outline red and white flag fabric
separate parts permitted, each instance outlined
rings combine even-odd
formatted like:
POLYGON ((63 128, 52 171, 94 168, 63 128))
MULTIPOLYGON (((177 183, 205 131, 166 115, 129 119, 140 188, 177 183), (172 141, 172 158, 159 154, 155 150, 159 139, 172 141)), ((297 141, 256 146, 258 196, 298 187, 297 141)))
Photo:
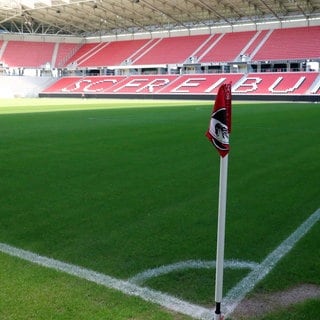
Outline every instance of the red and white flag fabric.
POLYGON ((225 157, 229 151, 229 135, 231 131, 231 109, 232 99, 231 88, 231 84, 224 84, 220 86, 217 94, 209 125, 209 129, 206 133, 206 135, 210 141, 211 141, 218 151, 221 157, 225 157))

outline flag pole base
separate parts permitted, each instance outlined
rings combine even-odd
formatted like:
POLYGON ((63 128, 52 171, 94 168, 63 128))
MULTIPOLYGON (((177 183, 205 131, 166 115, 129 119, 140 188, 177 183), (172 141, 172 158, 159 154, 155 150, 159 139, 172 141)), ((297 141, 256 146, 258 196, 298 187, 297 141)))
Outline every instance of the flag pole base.
POLYGON ((224 320, 224 318, 223 314, 219 313, 221 314, 216 314, 215 312, 213 320, 224 320))
POLYGON ((214 315, 214 319, 212 320, 224 320, 224 317, 222 313, 221 312, 221 304, 220 302, 216 302, 216 309, 214 315))

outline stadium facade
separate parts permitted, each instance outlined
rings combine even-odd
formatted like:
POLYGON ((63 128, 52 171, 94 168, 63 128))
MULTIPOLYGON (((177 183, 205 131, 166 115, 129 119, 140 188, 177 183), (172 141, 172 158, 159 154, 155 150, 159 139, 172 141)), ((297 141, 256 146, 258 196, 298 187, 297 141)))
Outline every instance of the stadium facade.
POLYGON ((124 97, 142 94, 153 98, 168 97, 180 98, 186 96, 206 99, 216 93, 215 87, 232 77, 233 91, 241 100, 244 96, 265 99, 269 96, 279 99, 308 100, 319 101, 320 27, 320 4, 315 0, 309 2, 291 1, 277 2, 273 8, 267 1, 243 2, 242 9, 236 10, 237 1, 222 1, 224 6, 213 7, 214 1, 185 1, 186 7, 180 1, 121 1, 111 10, 112 0, 94 1, 1 1, 0 70, 2 77, 15 76, 23 88, 27 82, 32 90, 27 93, 10 92, 10 81, 5 80, 7 89, 3 90, 8 96, 29 95, 52 96, 124 97), (107 15, 112 23, 103 22, 101 17, 107 15), (72 79, 66 87, 61 78, 72 79))

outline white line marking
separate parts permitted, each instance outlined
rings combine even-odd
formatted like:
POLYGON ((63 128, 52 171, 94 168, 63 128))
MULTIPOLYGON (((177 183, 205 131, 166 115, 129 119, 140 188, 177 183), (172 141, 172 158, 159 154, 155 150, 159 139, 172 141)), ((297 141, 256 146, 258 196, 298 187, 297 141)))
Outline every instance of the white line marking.
MULTIPOLYGON (((211 261, 195 260, 189 260, 180 262, 168 265, 157 267, 159 268, 149 269, 140 273, 129 279, 130 282, 137 284, 143 284, 146 280, 176 271, 190 269, 208 269, 215 268, 216 264, 215 260, 211 261)), ((259 266, 256 262, 248 262, 236 260, 224 260, 224 268, 241 269, 249 269, 253 270, 259 266)))
POLYGON ((227 316, 233 312, 237 306, 245 296, 249 292, 253 289, 256 284, 261 280, 272 270, 282 257, 284 257, 294 246, 313 226, 316 222, 320 220, 320 209, 318 209, 303 223, 285 240, 272 252, 268 255, 265 259, 256 269, 251 272, 244 278, 233 288, 229 291, 224 300, 225 315, 227 316))
POLYGON ((142 298, 143 300, 158 304, 170 310, 178 312, 192 317, 196 319, 209 320, 213 318, 213 310, 192 304, 169 295, 147 288, 141 287, 129 282, 111 277, 94 271, 46 257, 38 255, 29 251, 19 249, 3 243, 0 243, 0 251, 7 254, 39 265, 45 267, 66 273, 95 283, 109 288, 118 290, 125 294, 142 298))
MULTIPOLYGON (((192 304, 169 295, 148 288, 142 287, 130 282, 114 278, 94 271, 46 257, 2 243, 0 243, 0 252, 52 269, 66 273, 95 283, 109 288, 118 290, 125 294, 142 298, 143 300, 158 304, 170 310, 174 311, 202 320, 212 320, 214 316, 214 310, 192 304)), ((249 291, 262 279, 267 275, 281 258, 290 251, 293 247, 312 227, 320 218, 320 208, 313 214, 270 254, 267 257, 261 264, 249 263, 245 267, 251 266, 254 269, 227 294, 223 307, 226 310, 225 315, 227 316, 233 312, 236 307, 249 291)), ((202 264, 206 267, 210 266, 212 262, 209 261, 202 264)), ((240 262, 236 260, 233 260, 233 265, 240 262)), ((180 263, 171 265, 176 267, 180 263)), ((161 267, 156 269, 162 270, 161 267)), ((186 262, 181 262, 182 265, 186 262)))

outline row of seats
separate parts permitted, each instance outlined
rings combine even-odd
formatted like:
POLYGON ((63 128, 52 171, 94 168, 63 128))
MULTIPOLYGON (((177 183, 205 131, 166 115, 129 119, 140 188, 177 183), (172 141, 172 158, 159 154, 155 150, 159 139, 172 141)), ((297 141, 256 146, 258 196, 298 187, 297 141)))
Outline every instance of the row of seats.
POLYGON ((60 68, 70 66, 75 66, 85 68, 116 66, 123 64, 144 65, 175 64, 185 63, 190 57, 194 57, 194 61, 202 63, 223 62, 230 62, 237 61, 241 56, 245 56, 254 61, 277 60, 320 59, 320 26, 306 27, 226 33, 207 35, 183 36, 166 38, 133 40, 79 44, 44 42, 10 41, 0 41, 0 61, 10 67, 39 68, 49 63, 51 67, 60 68))
POLYGON ((128 77, 124 76, 110 76, 66 77, 62 78, 41 93, 50 94, 72 94, 76 93, 95 94, 153 94, 216 94, 220 85, 224 83, 232 83, 232 89, 235 94, 257 94, 264 95, 290 94, 294 95, 309 94, 320 94, 320 73, 316 72, 290 72, 280 73, 256 73, 242 74, 238 73, 189 75, 137 75, 128 77))

